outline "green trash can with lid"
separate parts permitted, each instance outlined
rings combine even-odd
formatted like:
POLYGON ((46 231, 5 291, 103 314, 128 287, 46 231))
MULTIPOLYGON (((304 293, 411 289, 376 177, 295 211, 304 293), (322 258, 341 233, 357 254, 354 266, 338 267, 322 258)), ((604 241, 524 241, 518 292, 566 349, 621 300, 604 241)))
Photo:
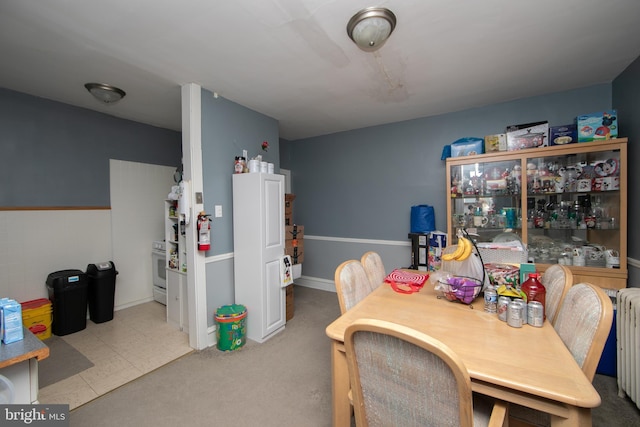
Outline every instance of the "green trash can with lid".
POLYGON ((246 324, 247 310, 244 305, 236 304, 222 306, 216 309, 214 317, 217 325, 216 330, 217 348, 222 351, 232 351, 241 348, 246 342, 246 324))

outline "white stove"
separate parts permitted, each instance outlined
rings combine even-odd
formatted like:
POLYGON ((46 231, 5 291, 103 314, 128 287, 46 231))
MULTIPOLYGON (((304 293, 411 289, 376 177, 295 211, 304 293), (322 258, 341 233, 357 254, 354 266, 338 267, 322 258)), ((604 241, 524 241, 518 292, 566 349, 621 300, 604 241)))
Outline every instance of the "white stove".
POLYGON ((166 257, 166 245, 165 241, 154 241, 152 245, 152 264, 153 286, 153 292, 154 300, 163 304, 166 305, 167 296, 166 295, 166 268, 167 264, 166 257))

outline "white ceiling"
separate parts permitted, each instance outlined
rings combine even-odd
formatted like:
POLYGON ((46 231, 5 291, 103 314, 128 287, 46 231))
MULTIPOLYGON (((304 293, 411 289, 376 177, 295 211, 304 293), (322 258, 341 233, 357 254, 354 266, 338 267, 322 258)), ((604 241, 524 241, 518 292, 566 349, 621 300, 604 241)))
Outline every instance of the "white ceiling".
POLYGON ((548 0, 526 1, 502 0, 390 0, 377 3, 367 0, 0 0, 0 86, 176 131, 181 128, 180 85, 193 82, 221 96, 280 121, 280 137, 291 140, 466 109, 530 96, 610 82, 640 55, 640 0, 548 0), (376 53, 361 52, 346 34, 346 23, 355 12, 367 6, 386 6, 397 15, 398 25, 386 44, 376 53), (84 82, 105 82, 125 89, 127 96, 115 105, 102 105, 84 89, 84 82))

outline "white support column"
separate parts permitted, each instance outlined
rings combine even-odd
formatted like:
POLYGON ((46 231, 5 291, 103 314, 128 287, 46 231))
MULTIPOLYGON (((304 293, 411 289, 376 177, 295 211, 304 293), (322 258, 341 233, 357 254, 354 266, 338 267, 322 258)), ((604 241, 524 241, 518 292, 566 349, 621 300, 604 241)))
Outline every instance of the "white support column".
POLYGON ((188 311, 189 343, 192 348, 203 349, 208 346, 207 325, 205 253, 197 251, 197 214, 203 210, 203 203, 196 203, 195 193, 203 193, 202 157, 201 142, 201 86, 192 83, 182 85, 182 127, 183 179, 189 181, 191 208, 189 215, 189 223, 186 228, 188 311))

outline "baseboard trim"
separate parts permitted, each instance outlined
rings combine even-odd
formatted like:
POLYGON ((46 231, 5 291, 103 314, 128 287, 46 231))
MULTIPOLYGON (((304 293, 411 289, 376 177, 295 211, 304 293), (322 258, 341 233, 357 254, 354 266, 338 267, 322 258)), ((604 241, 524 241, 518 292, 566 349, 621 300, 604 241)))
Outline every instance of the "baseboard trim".
POLYGON ((207 347, 211 347, 217 344, 216 331, 216 326, 215 324, 213 325, 208 327, 207 330, 207 339, 206 341, 207 347))
POLYGON ((134 301, 119 305, 114 306, 114 311, 117 311, 132 307, 141 304, 149 302, 154 301, 154 299, 152 295, 151 297, 149 297, 134 301))
POLYGON ((294 281, 295 284, 300 286, 307 287, 320 290, 332 292, 336 292, 335 284, 334 281, 325 279, 306 276, 304 275, 294 281))

